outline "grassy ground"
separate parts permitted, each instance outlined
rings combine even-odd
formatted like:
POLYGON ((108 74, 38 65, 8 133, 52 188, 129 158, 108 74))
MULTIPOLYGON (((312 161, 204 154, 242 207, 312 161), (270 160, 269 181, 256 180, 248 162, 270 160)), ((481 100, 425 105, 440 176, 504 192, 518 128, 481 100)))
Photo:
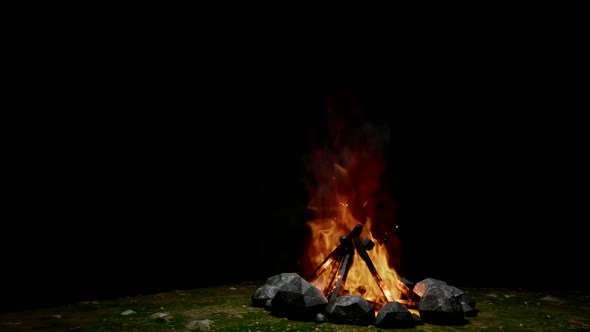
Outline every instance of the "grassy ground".
MULTIPOLYGON (((220 331, 380 331, 374 327, 339 325, 330 323, 298 322, 272 316, 262 308, 252 307, 250 298, 257 288, 264 284, 265 280, 212 287, 192 289, 98 301, 79 303, 56 307, 4 313, 0 314, 0 331, 198 331, 203 330, 220 331)), ((517 289, 483 288, 460 288, 470 294, 477 303, 478 316, 467 318, 465 326, 443 326, 426 324, 405 331, 565 331, 571 330, 590 331, 590 294, 573 291, 545 292, 517 289)))

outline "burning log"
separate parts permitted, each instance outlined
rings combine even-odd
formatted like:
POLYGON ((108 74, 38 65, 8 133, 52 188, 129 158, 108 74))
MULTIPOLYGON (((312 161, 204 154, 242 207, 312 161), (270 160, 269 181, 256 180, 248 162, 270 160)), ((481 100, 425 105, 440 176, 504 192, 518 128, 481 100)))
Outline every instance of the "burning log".
MULTIPOLYGON (((368 238, 361 240, 360 236, 363 226, 362 224, 357 224, 351 231, 348 236, 341 236, 340 243, 324 260, 313 272, 306 280, 311 283, 315 281, 329 266, 333 266, 328 279, 329 281, 322 292, 328 299, 332 299, 342 294, 342 288, 345 283, 348 272, 352 263, 352 259, 356 250, 367 266, 385 298, 385 302, 390 302, 395 300, 390 290, 381 277, 367 252, 374 247, 374 242, 368 238)), ((416 298, 408 291, 408 298, 411 300, 416 298)), ((413 300, 408 302, 413 305, 413 300)))
POLYGON ((330 300, 342 294, 342 288, 345 283, 348 272, 352 263, 352 259, 355 251, 358 252, 376 281, 386 300, 385 302, 394 301, 393 297, 390 290, 381 277, 368 254, 366 250, 371 250, 374 246, 374 242, 368 238, 363 240, 359 239, 362 232, 363 224, 357 224, 353 229, 348 236, 342 236, 338 247, 333 250, 306 280, 311 283, 317 279, 328 267, 334 264, 328 278, 329 282, 325 287, 322 293, 330 300))
POLYGON ((348 236, 341 236, 339 246, 335 248, 306 280, 311 283, 317 279, 328 267, 332 266, 328 280, 329 280, 322 292, 326 298, 331 299, 339 295, 342 295, 342 289, 345 283, 348 272, 352 263, 354 252, 354 248, 351 240, 359 237, 362 231, 362 225, 359 224, 352 229, 348 236))
POLYGON ((411 308, 416 308, 417 304, 419 300, 420 296, 419 296, 403 282, 401 280, 397 280, 396 287, 398 289, 407 297, 407 300, 402 300, 406 302, 405 305, 410 307, 411 308))
POLYGON ((417 309, 419 304, 419 301, 412 301, 404 299, 399 299, 395 301, 398 302, 406 307, 410 309, 417 309))
POLYGON ((312 282, 318 278, 325 270, 333 264, 339 262, 339 259, 346 250, 345 246, 340 245, 332 251, 316 269, 312 273, 306 280, 312 282))
POLYGON ((378 272, 368 254, 361 241, 357 236, 353 240, 357 251, 366 264, 375 280, 376 280, 379 287, 385 297, 388 301, 394 301, 393 297, 390 290, 381 277, 378 272))
MULTIPOLYGON (((345 290, 345 286, 348 272, 353 262, 353 258, 356 252, 362 258, 382 293, 383 297, 381 303, 387 303, 396 301, 408 308, 413 309, 418 309, 421 296, 430 285, 443 285, 447 283, 445 281, 428 278, 415 285, 411 288, 406 284, 410 281, 397 279, 393 286, 401 292, 403 298, 395 299, 389 287, 382 278, 370 257, 368 251, 374 248, 375 243, 369 238, 360 239, 360 235, 363 228, 363 224, 357 224, 350 232, 348 236, 340 236, 340 243, 324 260, 306 280, 312 283, 330 267, 332 268, 327 278, 327 282, 322 291, 322 293, 328 300, 332 300, 340 296, 349 294, 345 290)), ((362 296, 366 291, 365 286, 360 286, 356 289, 362 296)), ((466 312, 470 312, 470 305, 464 304, 466 312)))
POLYGON ((365 248, 366 251, 369 251, 374 248, 375 244, 370 238, 366 238, 361 241, 363 248, 365 248))
POLYGON ((337 296, 342 295, 342 290, 345 284, 349 269, 351 264, 352 264, 354 252, 350 246, 343 258, 339 269, 338 276, 336 280, 334 288, 331 292, 331 296, 327 299, 331 300, 335 299, 337 296))
POLYGON ((314 271, 306 280, 309 282, 313 282, 331 265, 336 262, 340 262, 343 256, 349 249, 349 244, 348 240, 356 236, 359 236, 362 231, 362 225, 359 224, 351 231, 347 238, 346 236, 341 236, 339 246, 334 249, 314 271))

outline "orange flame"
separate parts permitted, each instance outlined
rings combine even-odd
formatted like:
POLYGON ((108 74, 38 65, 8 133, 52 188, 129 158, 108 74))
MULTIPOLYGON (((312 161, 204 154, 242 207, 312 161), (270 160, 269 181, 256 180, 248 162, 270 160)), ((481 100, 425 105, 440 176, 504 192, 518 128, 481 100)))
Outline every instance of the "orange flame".
MULTIPOLYGON (((346 280, 346 288, 349 294, 360 295, 369 301, 383 304, 387 301, 393 301, 399 299, 400 295, 399 291, 395 286, 399 276, 389 262, 389 253, 384 243, 375 238, 371 233, 372 221, 371 217, 366 217, 360 237, 371 239, 375 244, 374 248, 367 252, 379 275, 387 287, 382 290, 364 261, 356 254, 346 280), (387 292, 384 299, 383 291, 387 292)), ((348 195, 339 194, 338 191, 333 191, 336 204, 326 209, 316 205, 318 201, 312 200, 308 207, 322 216, 306 223, 310 229, 310 243, 307 248, 306 255, 310 260, 311 266, 317 267, 340 243, 340 237, 348 234, 360 221, 353 216, 348 195)), ((321 290, 326 286, 328 273, 324 272, 312 283, 321 290)), ((341 173, 344 169, 336 163, 335 168, 341 173)), ((333 176, 332 183, 337 187, 337 178, 333 176)), ((361 205, 365 208, 368 204, 368 200, 361 205)))

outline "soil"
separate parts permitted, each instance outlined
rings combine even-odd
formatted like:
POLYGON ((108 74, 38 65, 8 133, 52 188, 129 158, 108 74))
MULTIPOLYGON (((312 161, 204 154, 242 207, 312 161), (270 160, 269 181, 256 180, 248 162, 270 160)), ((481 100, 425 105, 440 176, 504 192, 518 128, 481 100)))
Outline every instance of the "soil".
MULTIPOLYGON (((265 284, 263 280, 203 288, 177 290, 169 292, 78 303, 46 308, 0 313, 0 331, 203 331, 374 331, 381 331, 373 326, 340 325, 331 323, 300 322, 272 316, 269 311, 251 305, 251 297, 257 288, 265 284)), ((446 326, 427 324, 414 327, 404 331, 563 331, 569 330, 590 331, 590 295, 584 291, 546 291, 502 288, 463 288, 456 286, 467 293, 476 301, 477 317, 467 317, 464 326, 446 326)))

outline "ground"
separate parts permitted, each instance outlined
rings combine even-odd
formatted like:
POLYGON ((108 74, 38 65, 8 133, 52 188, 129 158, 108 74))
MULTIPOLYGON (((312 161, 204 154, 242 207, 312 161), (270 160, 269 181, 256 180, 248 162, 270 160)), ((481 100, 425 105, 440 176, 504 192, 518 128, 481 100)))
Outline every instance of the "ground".
MULTIPOLYGON (((0 313, 0 331, 202 331, 372 331, 381 330, 372 326, 361 326, 339 325, 330 323, 298 322, 272 316, 268 311, 251 305, 251 296, 265 281, 261 280, 203 288, 177 290, 169 292, 71 304, 62 306, 4 313, 0 313)), ((469 293, 476 302, 476 307, 479 311, 477 317, 468 317, 464 326, 444 326, 428 324, 419 326, 405 331, 562 331, 568 330, 590 331, 590 295, 585 291, 547 291, 501 288, 457 288, 469 293)))

